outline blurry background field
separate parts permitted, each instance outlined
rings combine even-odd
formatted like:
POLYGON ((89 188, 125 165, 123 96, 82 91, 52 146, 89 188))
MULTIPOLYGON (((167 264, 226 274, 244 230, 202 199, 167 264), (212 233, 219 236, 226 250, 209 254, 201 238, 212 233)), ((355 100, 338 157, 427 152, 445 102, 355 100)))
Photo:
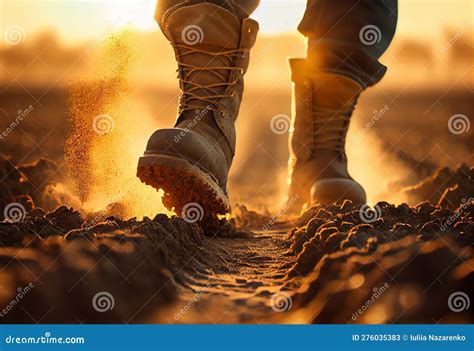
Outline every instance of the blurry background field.
MULTIPOLYGON (((153 23, 153 1, 29 1, 3 0, 0 6, 0 108, 0 131, 9 130, 8 135, 0 140, 0 153, 7 156, 13 165, 32 162, 43 156, 58 162, 65 186, 55 190, 63 194, 65 203, 97 210, 120 198, 133 205, 132 215, 151 215, 161 209, 159 195, 134 178, 136 160, 143 150, 149 135, 157 128, 173 126, 179 92, 176 79, 176 66, 171 48, 153 23), (115 136, 93 144, 91 154, 94 162, 86 164, 70 159, 69 169, 64 162, 65 142, 71 126, 70 93, 81 89, 82 114, 91 121, 100 113, 113 117, 115 136), (79 186, 89 190, 72 187, 67 175, 71 167, 86 178, 79 186), (8 127, 31 105, 33 111, 12 129, 8 127), (124 85, 123 91, 113 91, 118 77, 124 85), (111 97, 107 104, 97 104, 105 95, 111 97)), ((460 134, 450 133, 447 122, 452 115, 463 114, 472 122, 474 82, 474 0, 437 1, 401 0, 399 27, 394 42, 381 61, 390 68, 383 82, 363 95, 347 138, 351 172, 367 189, 370 203, 382 200, 399 203, 405 200, 399 193, 399 185, 413 185, 441 166, 457 167, 461 163, 473 164, 473 127, 460 134), (363 126, 378 116, 369 129, 363 126)), ((232 203, 245 203, 255 208, 275 210, 283 201, 286 192, 287 134, 273 134, 269 123, 276 114, 290 115, 290 86, 287 58, 305 56, 305 40, 294 30, 304 10, 305 1, 264 1, 253 17, 260 21, 261 33, 252 54, 251 64, 247 75, 244 101, 238 121, 238 148, 230 178, 232 203)), ((89 140, 75 140, 86 145, 89 140)))

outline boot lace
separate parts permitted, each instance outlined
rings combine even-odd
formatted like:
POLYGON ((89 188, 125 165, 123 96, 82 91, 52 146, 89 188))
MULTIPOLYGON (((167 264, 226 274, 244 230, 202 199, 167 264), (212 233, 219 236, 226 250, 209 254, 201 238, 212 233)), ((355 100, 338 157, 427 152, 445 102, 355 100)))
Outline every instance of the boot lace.
POLYGON ((312 112, 313 130, 313 150, 318 149, 324 149, 338 152, 342 154, 344 153, 344 149, 350 118, 355 108, 356 101, 354 101, 347 110, 341 110, 318 107, 315 111, 312 112), (331 126, 333 122, 337 122, 335 126, 331 126))
POLYGON ((229 82, 229 77, 233 77, 232 72, 237 70, 241 75, 245 71, 239 67, 233 67, 234 59, 244 56, 249 49, 239 49, 214 52, 179 44, 172 44, 178 53, 177 56, 179 77, 183 84, 183 90, 180 99, 180 112, 189 110, 200 109, 204 106, 196 103, 196 101, 200 101, 205 103, 208 110, 218 111, 218 107, 222 98, 233 97, 233 89, 228 88, 237 85, 238 77, 229 82), (184 57, 197 53, 204 54, 213 57, 222 57, 226 58, 228 62, 228 66, 214 66, 210 67, 206 66, 202 67, 182 62, 184 57), (220 82, 206 85, 191 80, 190 78, 193 73, 206 71, 218 78, 220 82))

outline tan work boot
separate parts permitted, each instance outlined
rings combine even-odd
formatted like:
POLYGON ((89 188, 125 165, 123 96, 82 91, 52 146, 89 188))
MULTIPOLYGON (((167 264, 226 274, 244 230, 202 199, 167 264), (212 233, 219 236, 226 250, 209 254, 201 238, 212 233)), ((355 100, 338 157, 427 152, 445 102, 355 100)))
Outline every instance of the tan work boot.
POLYGON ((243 90, 243 76, 249 64, 249 50, 254 45, 258 29, 258 22, 248 18, 241 20, 224 8, 207 2, 170 9, 163 17, 160 23, 165 35, 173 46, 178 66, 180 86, 182 92, 179 102, 178 118, 174 128, 157 130, 150 138, 144 156, 140 158, 136 175, 145 183, 164 190, 163 204, 181 214, 186 205, 192 204, 204 212, 198 214, 199 219, 214 217, 218 214, 226 214, 229 210, 229 203, 227 195, 227 184, 228 172, 234 156, 236 138, 234 124, 238 114, 243 90))
POLYGON ((352 179, 347 170, 347 159, 345 151, 345 140, 351 116, 358 98, 362 90, 361 86, 350 78, 340 75, 316 71, 306 59, 290 59, 293 85, 293 107, 292 130, 290 134, 290 145, 291 155, 289 163, 289 173, 291 180, 289 199, 296 197, 300 200, 300 205, 328 204, 341 202, 347 199, 351 200, 355 203, 366 203, 366 194, 361 185, 352 179))

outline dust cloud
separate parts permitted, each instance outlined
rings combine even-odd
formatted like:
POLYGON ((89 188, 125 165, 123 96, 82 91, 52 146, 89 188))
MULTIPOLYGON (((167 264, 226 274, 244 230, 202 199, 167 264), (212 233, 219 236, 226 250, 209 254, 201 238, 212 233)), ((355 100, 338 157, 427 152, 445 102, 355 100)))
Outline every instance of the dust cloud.
POLYGON ((65 156, 68 168, 84 210, 94 212, 101 211, 116 203, 114 215, 143 217, 166 211, 161 202, 161 196, 153 189, 142 184, 136 176, 136 164, 146 145, 147 139, 154 129, 155 123, 151 116, 144 111, 133 96, 134 91, 130 79, 133 68, 138 59, 129 35, 125 32, 112 35, 98 51, 96 68, 90 78, 72 84, 70 98, 71 131, 65 146, 65 156))

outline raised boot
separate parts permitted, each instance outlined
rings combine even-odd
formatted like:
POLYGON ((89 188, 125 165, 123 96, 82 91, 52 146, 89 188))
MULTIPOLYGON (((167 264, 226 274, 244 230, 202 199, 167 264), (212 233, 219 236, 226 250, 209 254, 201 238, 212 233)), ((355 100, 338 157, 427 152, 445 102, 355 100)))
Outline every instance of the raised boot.
POLYGON ((174 128, 157 130, 149 139, 145 153, 138 163, 137 176, 145 183, 164 190, 163 204, 169 209, 174 208, 178 214, 183 213, 187 205, 202 209, 203 213, 198 213, 199 219, 212 217, 229 212, 229 203, 227 193, 227 184, 228 174, 235 151, 236 136, 234 124, 238 114, 243 92, 243 76, 249 64, 249 50, 254 45, 258 29, 257 22, 248 18, 240 19, 226 9, 210 3, 200 3, 171 9, 164 14, 160 24, 165 35, 173 46, 177 62, 181 94, 179 101, 178 117, 174 128))
POLYGON ((293 98, 292 127, 290 135, 290 146, 291 154, 289 163, 290 187, 289 199, 297 197, 300 205, 328 204, 341 202, 347 199, 351 200, 355 203, 365 203, 366 195, 363 187, 349 175, 347 167, 347 159, 345 151, 345 141, 351 116, 362 89, 360 85, 350 78, 340 75, 316 71, 309 61, 305 59, 290 59, 293 85, 293 98))

